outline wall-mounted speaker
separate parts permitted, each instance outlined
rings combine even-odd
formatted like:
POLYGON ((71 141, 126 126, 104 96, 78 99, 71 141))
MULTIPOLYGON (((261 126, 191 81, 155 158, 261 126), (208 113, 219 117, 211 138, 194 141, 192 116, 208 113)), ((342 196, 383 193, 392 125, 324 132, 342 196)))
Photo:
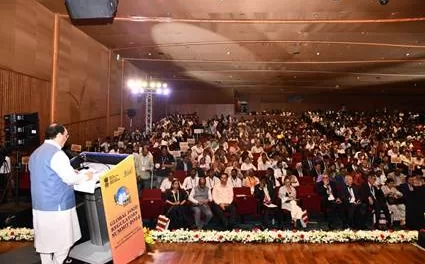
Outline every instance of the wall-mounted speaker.
POLYGON ((117 11, 118 4, 118 0, 65 0, 65 4, 68 10, 68 12, 72 20, 89 20, 98 19, 102 20, 109 19, 113 19, 117 11))

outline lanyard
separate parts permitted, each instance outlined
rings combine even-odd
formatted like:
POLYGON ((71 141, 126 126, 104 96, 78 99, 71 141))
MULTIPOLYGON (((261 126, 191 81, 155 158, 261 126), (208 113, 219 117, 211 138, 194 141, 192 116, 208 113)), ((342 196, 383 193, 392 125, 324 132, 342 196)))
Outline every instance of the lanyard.
POLYGON ((172 192, 173 196, 175 202, 180 202, 179 199, 179 191, 177 191, 177 196, 176 198, 176 193, 172 192))

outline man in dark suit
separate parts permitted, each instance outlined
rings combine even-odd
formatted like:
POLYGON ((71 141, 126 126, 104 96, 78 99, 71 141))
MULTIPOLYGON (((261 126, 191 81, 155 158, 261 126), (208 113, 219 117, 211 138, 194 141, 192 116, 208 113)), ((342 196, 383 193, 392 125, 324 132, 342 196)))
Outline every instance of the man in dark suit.
POLYGON ((343 222, 344 228, 348 228, 347 227, 355 229, 360 229, 365 228, 364 223, 359 222, 362 219, 360 207, 361 203, 359 189, 353 183, 353 177, 350 175, 345 175, 345 183, 342 189, 342 193, 343 215, 343 222))
POLYGON ((302 177, 310 176, 310 174, 307 170, 306 171, 303 167, 301 162, 297 163, 296 162, 295 169, 293 171, 295 176, 296 174, 297 178, 302 177))
POLYGON ((316 163, 314 166, 314 167, 310 174, 313 178, 313 180, 317 183, 321 182, 322 181, 323 171, 322 167, 320 163, 316 163))
POLYGON ((191 160, 189 159, 191 158, 186 155, 182 158, 184 159, 180 159, 177 161, 176 170, 186 171, 185 172, 187 176, 191 170, 193 166, 191 160))
MULTIPOLYGON (((390 214, 383 192, 375 186, 376 179, 376 175, 374 173, 370 173, 367 178, 367 182, 362 183, 360 187, 360 198, 362 205, 361 204, 362 215, 366 217, 368 208, 372 209, 373 214, 374 213, 376 222, 374 226, 376 228, 378 224, 380 217, 381 209, 385 215, 386 220, 388 229, 392 227, 390 214)), ((363 217, 362 222, 365 222, 365 217, 363 217)))
POLYGON ((175 165, 175 160, 173 156, 168 152, 167 146, 162 146, 161 149, 161 153, 154 158, 154 176, 156 179, 157 185, 156 185, 158 189, 160 185, 164 178, 166 178, 168 174, 175 165))
POLYGON ((335 220, 337 216, 341 216, 342 208, 341 209, 342 202, 337 189, 335 182, 331 182, 328 175, 325 172, 322 176, 322 181, 318 182, 316 186, 317 187, 317 191, 322 198, 322 206, 324 209, 325 215, 328 225, 329 229, 335 229, 335 220))

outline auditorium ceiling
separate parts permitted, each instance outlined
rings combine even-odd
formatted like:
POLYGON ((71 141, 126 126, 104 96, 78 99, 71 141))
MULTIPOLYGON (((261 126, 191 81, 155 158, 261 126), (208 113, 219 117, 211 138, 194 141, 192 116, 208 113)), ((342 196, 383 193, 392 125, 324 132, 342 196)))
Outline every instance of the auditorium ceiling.
MULTIPOLYGON (((240 92, 259 93, 301 93, 342 92, 376 93, 387 92, 420 94, 425 86, 425 4, 423 0, 389 0, 385 6, 378 0, 172 0, 120 0, 117 15, 113 23, 105 25, 78 25, 80 29, 150 75, 165 80, 175 87, 197 87, 201 88, 228 87, 240 92)), ((49 9, 67 18, 67 13, 63 0, 37 0, 49 9)))

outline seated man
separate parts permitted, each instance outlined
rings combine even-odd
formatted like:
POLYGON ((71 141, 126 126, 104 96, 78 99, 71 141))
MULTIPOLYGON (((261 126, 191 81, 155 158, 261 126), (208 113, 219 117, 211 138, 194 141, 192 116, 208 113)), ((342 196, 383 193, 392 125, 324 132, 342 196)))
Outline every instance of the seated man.
POLYGON ((161 192, 164 193, 171 188, 172 182, 174 178, 174 171, 169 171, 167 177, 162 182, 160 186, 161 192))
POLYGON ((195 224, 198 229, 201 229, 205 227, 213 217, 209 204, 212 200, 211 191, 206 185, 206 178, 201 177, 198 182, 198 186, 192 189, 189 196, 189 200, 192 204, 192 210, 194 213, 195 224), (201 213, 204 214, 205 218, 203 222, 201 219, 201 213))
POLYGON ((214 187, 212 195, 213 201, 213 209, 215 213, 220 219, 224 227, 225 228, 231 230, 235 224, 236 220, 236 209, 233 203, 233 199, 234 195, 232 185, 228 181, 228 175, 224 172, 220 177, 220 184, 218 184, 214 187), (227 219, 224 213, 227 212, 230 214, 230 219, 227 219))
POLYGON ((207 176, 205 177, 206 181, 206 185, 210 190, 211 191, 214 187, 215 185, 220 183, 220 181, 218 177, 216 177, 213 169, 211 169, 207 171, 207 176))
MULTIPOLYGON (((362 215, 366 215, 368 208, 370 208, 374 214, 376 222, 374 226, 376 228, 380 218, 381 209, 385 215, 387 225, 390 229, 392 227, 391 218, 388 207, 386 203, 385 197, 382 191, 375 186, 376 178, 375 174, 372 173, 368 175, 367 181, 362 184, 360 188, 360 194, 362 205, 362 215)), ((362 223, 367 219, 363 219, 362 223)))
POLYGON ((190 192, 190 190, 196 187, 198 183, 199 179, 199 178, 197 175, 197 171, 194 167, 190 172, 190 175, 185 178, 183 182, 182 188, 187 191, 190 192))
POLYGON ((345 175, 345 185, 342 192, 343 211, 344 213, 343 218, 343 222, 344 228, 365 229, 364 223, 360 223, 360 220, 363 219, 361 214, 360 207, 361 202, 360 199, 360 194, 358 188, 354 185, 353 181, 353 177, 350 175, 345 175))
POLYGON ((337 215, 340 216, 341 214, 341 206, 342 202, 339 195, 335 182, 331 182, 327 173, 322 174, 322 181, 317 184, 317 190, 318 194, 322 196, 322 205, 325 211, 325 218, 327 221, 329 229, 335 228, 334 221, 337 215))
POLYGON ((231 184, 233 188, 242 187, 242 180, 238 177, 238 173, 237 169, 232 169, 231 171, 230 184, 231 184))

